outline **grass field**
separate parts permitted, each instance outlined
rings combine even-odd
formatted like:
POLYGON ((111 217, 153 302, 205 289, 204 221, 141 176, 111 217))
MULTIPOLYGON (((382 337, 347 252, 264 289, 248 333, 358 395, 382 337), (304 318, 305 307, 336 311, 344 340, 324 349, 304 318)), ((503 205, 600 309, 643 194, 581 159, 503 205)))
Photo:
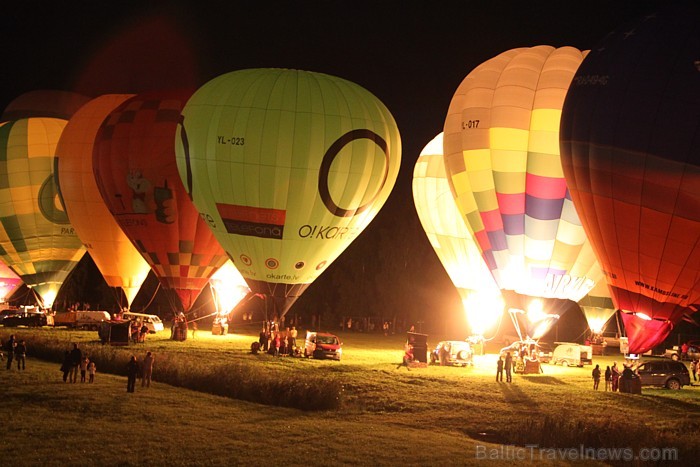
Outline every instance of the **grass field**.
MULTIPOLYGON (((121 348, 104 348, 96 343, 96 333, 45 328, 40 330, 0 329, 3 342, 11 332, 28 341, 30 356, 26 373, 2 370, 4 435, 0 440, 0 459, 11 460, 13 465, 227 465, 261 463, 276 465, 340 464, 347 465, 469 465, 483 462, 481 458, 491 456, 493 465, 509 464, 520 455, 536 464, 562 464, 564 451, 525 449, 526 444, 548 448, 630 448, 636 456, 645 449, 676 448, 680 459, 692 464, 699 454, 696 435, 700 430, 700 386, 674 391, 645 387, 641 396, 592 390, 591 368, 565 368, 545 365, 542 375, 515 375, 513 383, 495 383, 495 355, 483 355, 472 368, 432 367, 416 369, 395 368, 401 360, 403 337, 346 333, 340 335, 345 344, 342 362, 251 355, 248 349, 254 338, 252 332, 216 337, 202 330, 185 342, 169 341, 167 333, 150 337, 147 343, 121 348), (75 340, 88 353, 119 362, 133 353, 140 357, 149 349, 157 355, 153 387, 126 394, 126 377, 101 372, 99 363, 96 384, 63 384, 58 363, 32 358, 32 342, 53 340, 66 348, 75 340), (283 382, 278 391, 286 385, 309 386, 338 383, 343 390, 336 408, 317 412, 254 403, 208 394, 237 375, 223 374, 230 368, 249 368, 283 382), (199 392, 160 383, 169 365, 187 361, 187 371, 179 367, 178 386, 192 387, 199 374, 209 374, 199 392)), ((605 368, 615 357, 598 357, 593 361, 605 368)), ((430 337, 432 345, 443 336, 430 337)))

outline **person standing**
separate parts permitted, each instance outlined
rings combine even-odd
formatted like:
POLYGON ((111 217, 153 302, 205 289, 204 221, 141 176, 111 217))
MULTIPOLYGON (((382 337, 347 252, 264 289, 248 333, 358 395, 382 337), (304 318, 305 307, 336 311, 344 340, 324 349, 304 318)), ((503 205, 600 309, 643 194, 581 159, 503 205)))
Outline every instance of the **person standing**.
POLYGON ((695 359, 694 358, 691 362, 690 367, 690 373, 692 374, 693 380, 693 381, 697 381, 697 375, 698 361, 695 359))
POLYGON ((82 352, 79 348, 77 343, 73 343, 73 348, 70 354, 71 362, 69 380, 72 383, 76 383, 78 375, 79 367, 83 357, 82 352))
POLYGON ((504 364, 503 359, 501 355, 498 356, 497 364, 497 368, 496 381, 498 382, 502 382, 503 380, 503 366, 504 364))
POLYGON ((621 374, 621 373, 618 368, 616 362, 614 362, 612 368, 611 367, 612 377, 612 390, 613 392, 617 392, 619 388, 619 381, 621 374))
POLYGON ((154 356, 152 352, 148 351, 143 361, 142 387, 150 387, 150 383, 151 381, 154 362, 154 356))
POLYGON ((90 361, 88 357, 84 356, 81 361, 80 364, 80 369, 81 383, 85 383, 86 379, 87 369, 90 361))
POLYGON ((61 368, 60 368, 63 373, 63 379, 64 383, 68 381, 68 377, 70 372, 72 363, 70 351, 66 350, 65 349, 63 362, 61 368))
POLYGON ((278 358, 280 349, 281 343, 281 337, 279 332, 275 332, 274 345, 275 347, 274 356, 278 358))
POLYGON ((16 346, 14 350, 14 355, 17 361, 17 370, 26 370, 25 364, 26 358, 26 345, 25 340, 21 340, 16 346))
POLYGON ((16 345, 15 334, 11 334, 9 339, 6 345, 5 349, 7 353, 7 362, 6 366, 7 370, 11 370, 16 345))
POLYGON ((298 333, 295 326, 292 326, 291 330, 290 331, 290 345, 292 349, 295 349, 297 345, 296 341, 298 333))
POLYGON ((139 371, 139 364, 135 356, 132 355, 127 365, 127 392, 133 393, 135 388, 135 384, 139 371))
POLYGON ((593 387, 595 389, 593 390, 598 390, 601 374, 600 366, 597 363, 595 367, 592 371, 592 375, 594 383, 593 387))
POLYGON ((89 379, 89 383, 94 383, 94 379, 96 372, 96 365, 94 361, 90 361, 89 365, 88 366, 89 379))
POLYGON ((504 364, 505 365, 506 381, 507 382, 512 382, 512 373, 511 375, 513 365, 511 353, 507 351, 504 364))
POLYGON ((610 390, 611 390, 612 375, 612 371, 610 367, 611 366, 607 366, 604 374, 605 378, 605 390, 606 392, 610 390))

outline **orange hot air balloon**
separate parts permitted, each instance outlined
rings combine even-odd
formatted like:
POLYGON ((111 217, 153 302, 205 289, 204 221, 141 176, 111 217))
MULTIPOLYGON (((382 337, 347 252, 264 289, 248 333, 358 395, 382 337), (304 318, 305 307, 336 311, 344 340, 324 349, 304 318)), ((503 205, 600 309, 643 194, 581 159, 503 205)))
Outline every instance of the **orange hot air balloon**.
POLYGON ((612 33, 587 56, 575 76, 563 107, 560 141, 563 169, 577 210, 606 277, 615 306, 622 311, 631 353, 642 353, 661 343, 680 320, 697 311, 700 306, 700 140, 700 67, 699 62, 700 30, 696 25, 700 10, 697 6, 687 9, 672 7, 612 33))
MULTIPOLYGON (((133 95, 104 95, 90 101, 78 110, 69 121, 62 134, 56 150, 59 157, 58 168, 58 179, 66 211, 78 235, 109 286, 123 290, 128 307, 139 290, 149 271, 150 267, 119 226, 102 199, 93 171, 93 148, 96 135, 100 126, 109 113, 133 95)), ((121 308, 121 291, 116 299, 121 308)))
POLYGON ((176 129, 182 109, 191 93, 170 91, 136 96, 126 101, 109 114, 97 133, 93 155, 94 172, 103 200, 118 223, 149 264, 163 286, 176 293, 185 311, 189 310, 214 272, 227 261, 227 257, 205 222, 199 215, 184 189, 177 169, 174 149, 176 129))

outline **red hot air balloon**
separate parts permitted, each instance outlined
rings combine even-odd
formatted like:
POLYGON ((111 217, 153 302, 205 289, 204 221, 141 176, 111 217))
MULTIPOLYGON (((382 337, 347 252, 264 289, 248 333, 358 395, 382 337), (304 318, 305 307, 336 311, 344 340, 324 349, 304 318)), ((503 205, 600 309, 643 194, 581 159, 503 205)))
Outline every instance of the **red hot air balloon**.
POLYGON ((174 290, 181 301, 184 311, 188 311, 214 272, 227 261, 227 257, 207 225, 200 217, 184 189, 177 169, 174 148, 176 128, 182 109, 191 93, 172 91, 139 95, 129 99, 108 115, 97 133, 93 155, 93 167, 100 192, 111 213, 145 259, 166 289, 174 290))
POLYGON ((577 72, 565 101, 560 137, 562 162, 567 183, 586 232, 604 271, 615 306, 622 311, 631 353, 642 353, 661 343, 677 322, 700 307, 700 113, 700 30, 697 26, 700 8, 674 9, 648 16, 611 34, 588 55, 577 72))

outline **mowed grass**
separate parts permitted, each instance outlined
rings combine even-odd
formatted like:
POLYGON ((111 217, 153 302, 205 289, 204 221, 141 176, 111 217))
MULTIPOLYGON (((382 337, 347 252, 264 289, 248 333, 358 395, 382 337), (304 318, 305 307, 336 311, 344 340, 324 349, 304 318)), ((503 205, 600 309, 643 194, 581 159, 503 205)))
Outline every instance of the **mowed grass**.
MULTIPOLYGON (((124 377, 98 373, 97 385, 64 385, 57 364, 32 360, 26 375, 14 370, 3 375, 3 384, 9 389, 2 405, 10 411, 8 422, 23 429, 0 441, 0 459, 14 459, 11 453, 31 450, 33 456, 24 465, 44 464, 61 455, 62 464, 83 464, 78 448, 83 437, 100 446, 99 453, 88 448, 86 455, 99 456, 98 464, 245 464, 260 460, 261 451, 273 465, 300 465, 312 462, 371 465, 467 465, 479 462, 476 451, 487 446, 534 444, 543 447, 586 447, 677 448, 681 460, 693 460, 698 457, 697 435, 700 431, 700 387, 687 387, 679 392, 646 387, 639 396, 592 390, 591 368, 566 368, 544 365, 542 375, 514 375, 513 383, 495 383, 495 354, 479 357, 474 368, 432 367, 417 369, 396 368, 401 361, 403 337, 350 333, 340 334, 345 346, 342 362, 250 354, 249 345, 255 338, 252 328, 250 332, 216 337, 202 330, 186 342, 170 342, 168 333, 149 337, 148 343, 107 350, 125 358, 133 353, 141 358, 147 349, 157 354, 153 388, 126 395, 124 377), (178 357, 186 357, 193 365, 187 378, 195 378, 198 371, 226 371, 227 364, 249 366, 289 381, 341 382, 342 396, 336 410, 306 411, 250 403, 206 394, 207 388, 194 392, 159 383, 159 370, 178 357), (61 440, 46 439, 46 433, 62 433, 61 440), (48 448, 33 448, 38 439, 48 448)), ((85 352, 103 352, 94 333, 45 328, 40 330, 11 330, 32 345, 32 339, 54 338, 66 344, 78 340, 85 352)), ((597 357, 594 362, 605 368, 617 357, 597 357)), ((10 330, 1 330, 4 341, 10 330)), ((432 345, 442 337, 430 337, 432 345)))

